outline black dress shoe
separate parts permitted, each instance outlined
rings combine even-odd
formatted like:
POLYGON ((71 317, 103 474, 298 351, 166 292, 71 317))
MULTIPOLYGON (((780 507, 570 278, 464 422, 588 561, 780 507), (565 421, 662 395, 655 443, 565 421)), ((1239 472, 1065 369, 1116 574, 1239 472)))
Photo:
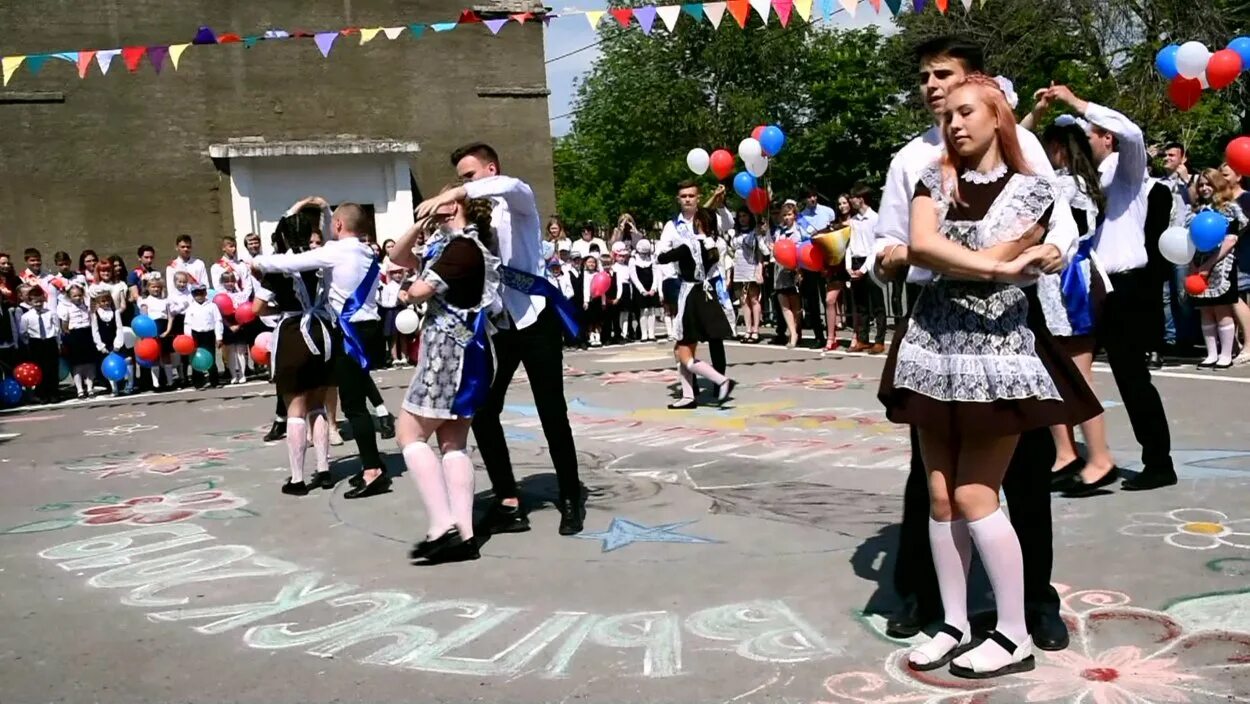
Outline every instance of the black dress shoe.
POLYGON ((388 413, 387 415, 375 417, 381 438, 386 439, 390 439, 394 438, 396 434, 395 427, 395 417, 388 413))
POLYGON ((313 488, 317 488, 329 490, 333 489, 334 485, 334 481, 330 472, 315 472, 309 484, 313 488))
POLYGON ((351 476, 348 480, 350 486, 354 488, 363 486, 365 482, 363 471, 351 476))
POLYGON ((580 508, 575 505, 564 504, 557 506, 561 516, 558 531, 560 535, 565 536, 575 535, 583 531, 583 522, 580 508))
POLYGON ((417 543, 411 550, 409 555, 411 560, 427 559, 431 555, 450 546, 459 545, 463 540, 457 528, 453 526, 436 538, 428 538, 417 543))
POLYGON ((1128 491, 1144 491, 1178 484, 1178 478, 1174 470, 1156 470, 1144 469, 1141 473, 1122 482, 1121 489, 1128 491))
POLYGON ((430 552, 425 563, 431 565, 475 560, 480 558, 479 544, 474 537, 461 540, 458 544, 452 544, 430 552))
POLYGON ((270 429, 263 439, 264 442, 272 442, 284 438, 286 434, 286 420, 275 420, 270 429))
POLYGON ((676 402, 668 404, 667 408, 673 410, 686 410, 698 408, 698 402, 694 399, 683 399, 676 402))
POLYGON ((1069 644, 1069 633, 1066 624, 1056 611, 1036 611, 1029 611, 1026 615, 1027 624, 1035 646, 1045 651, 1059 651, 1067 648, 1069 644))
POLYGON ((1161 355, 1157 352, 1150 352, 1148 359, 1148 364, 1151 369, 1158 370, 1163 369, 1163 361, 1161 355))
POLYGON ((1120 472, 1118 467, 1113 466, 1104 476, 1093 482, 1086 482, 1082 476, 1077 475, 1069 486, 1062 495, 1068 498, 1078 498, 1091 496, 1097 493, 1103 488, 1112 484, 1119 478, 1120 472))
POLYGON ((1066 491, 1072 487, 1074 479, 1078 478, 1087 463, 1084 459, 1078 457, 1060 469, 1051 473, 1051 491, 1066 491))
POLYGON ((727 379, 722 385, 718 386, 717 401, 718 403, 722 404, 729 400, 736 385, 736 382, 732 379, 727 379))
POLYGON ((526 532, 530 530, 530 524, 527 517, 519 506, 508 506, 497 502, 488 512, 482 523, 482 530, 493 534, 526 532))
POLYGON ((390 478, 383 474, 371 481, 351 489, 344 494, 344 499, 350 499, 365 498, 381 494, 386 493, 390 490, 391 484, 390 478))
POLYGON ((307 482, 303 482, 295 483, 289 479, 281 488, 281 492, 284 494, 296 496, 303 496, 309 494, 310 488, 307 482))
POLYGON ((938 619, 940 613, 938 609, 921 604, 915 597, 907 597, 901 607, 888 619, 886 631, 887 635, 894 638, 910 638, 918 634, 928 625, 938 619))

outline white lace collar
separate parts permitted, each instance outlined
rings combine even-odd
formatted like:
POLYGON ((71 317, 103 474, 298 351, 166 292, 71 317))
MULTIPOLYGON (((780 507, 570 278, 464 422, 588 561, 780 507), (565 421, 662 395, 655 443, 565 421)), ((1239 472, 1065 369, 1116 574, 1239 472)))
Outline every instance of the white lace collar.
POLYGON ((988 172, 983 173, 973 170, 966 170, 960 176, 963 181, 974 184, 984 185, 996 182, 1005 176, 1008 171, 1006 163, 1000 163, 1000 165, 988 172))

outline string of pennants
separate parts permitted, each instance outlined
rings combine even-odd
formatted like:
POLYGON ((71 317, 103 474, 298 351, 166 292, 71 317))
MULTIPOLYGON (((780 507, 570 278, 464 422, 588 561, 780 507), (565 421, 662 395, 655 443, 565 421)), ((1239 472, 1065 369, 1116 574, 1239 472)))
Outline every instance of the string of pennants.
MULTIPOLYGON (((718 29, 726 11, 741 28, 745 27, 752 10, 767 23, 773 15, 783 27, 787 27, 793 13, 810 22, 814 2, 825 17, 843 11, 854 16, 860 2, 866 2, 880 15, 883 3, 893 16, 902 10, 903 0, 720 0, 715 2, 657 5, 596 10, 572 10, 536 15, 527 11, 485 20, 472 10, 463 10, 455 21, 382 27, 350 27, 332 31, 311 32, 302 30, 271 29, 258 34, 215 33, 210 27, 200 27, 191 42, 90 50, 65 51, 0 57, 3 83, 6 87, 23 64, 34 76, 52 59, 75 65, 80 79, 86 79, 94 63, 104 76, 119 56, 129 73, 137 73, 146 58, 158 75, 168 62, 176 71, 185 52, 194 47, 240 44, 249 49, 263 41, 312 39, 324 58, 328 57, 335 43, 354 36, 361 46, 381 36, 393 42, 406 32, 416 40, 428 30, 436 33, 450 31, 465 25, 482 24, 495 36, 508 24, 536 20, 545 23, 581 16, 597 31, 604 16, 610 16, 624 29, 635 23, 646 35, 651 33, 658 17, 668 32, 674 31, 681 16, 686 14, 696 23, 705 20, 718 29), (835 2, 842 7, 835 11, 835 2)), ((944 14, 952 0, 928 0, 944 14)), ((922 12, 927 0, 910 0, 914 12, 922 12)), ((974 0, 961 0, 965 10, 971 10, 974 0)))

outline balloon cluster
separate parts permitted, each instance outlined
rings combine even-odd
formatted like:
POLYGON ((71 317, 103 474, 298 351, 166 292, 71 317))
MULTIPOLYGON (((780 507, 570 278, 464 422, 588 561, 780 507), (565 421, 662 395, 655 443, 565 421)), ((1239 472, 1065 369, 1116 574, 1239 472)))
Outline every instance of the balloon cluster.
MULTIPOLYGON (((1203 211, 1193 218, 1188 229, 1181 227, 1173 227, 1166 230, 1161 234, 1158 243, 1160 254, 1170 262, 1180 265, 1191 263, 1197 252, 1212 252, 1219 248, 1229 232, 1230 220, 1218 211, 1203 211)), ((1198 295, 1205 291, 1207 284, 1205 275, 1195 273, 1185 278, 1185 289, 1192 295, 1198 295)))
MULTIPOLYGON (((758 180, 766 173, 771 158, 781 151, 787 141, 784 132, 776 125, 760 125, 753 130, 751 136, 742 140, 738 146, 738 155, 742 160, 745 169, 733 176, 732 184, 736 193, 747 202, 748 208, 757 215, 767 211, 769 201, 768 191, 760 186, 758 180)), ((703 175, 710 168, 719 181, 728 178, 736 166, 735 156, 726 149, 718 149, 710 154, 702 148, 691 149, 687 156, 687 167, 697 175, 703 175)))
POLYGON ((1234 171, 1244 177, 1250 177, 1250 136, 1241 136, 1232 140, 1225 149, 1225 160, 1234 171))
POLYGON ((1188 111, 1198 103, 1204 88, 1222 89, 1231 85, 1244 70, 1250 70, 1250 37, 1243 36, 1232 40, 1226 48, 1212 52, 1202 43, 1195 41, 1169 45, 1160 50, 1156 56, 1155 65, 1162 76, 1170 81, 1168 91, 1170 99, 1181 111, 1188 111))

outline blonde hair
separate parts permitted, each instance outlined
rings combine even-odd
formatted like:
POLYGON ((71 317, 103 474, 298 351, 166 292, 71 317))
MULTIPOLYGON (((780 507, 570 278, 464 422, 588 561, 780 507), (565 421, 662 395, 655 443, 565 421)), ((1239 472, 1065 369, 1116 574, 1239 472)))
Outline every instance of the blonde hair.
POLYGON ((1235 191, 1234 184, 1227 179, 1218 169, 1212 168, 1208 168, 1201 172, 1200 177, 1208 182, 1213 189, 1212 204, 1217 209, 1235 200, 1235 191))

